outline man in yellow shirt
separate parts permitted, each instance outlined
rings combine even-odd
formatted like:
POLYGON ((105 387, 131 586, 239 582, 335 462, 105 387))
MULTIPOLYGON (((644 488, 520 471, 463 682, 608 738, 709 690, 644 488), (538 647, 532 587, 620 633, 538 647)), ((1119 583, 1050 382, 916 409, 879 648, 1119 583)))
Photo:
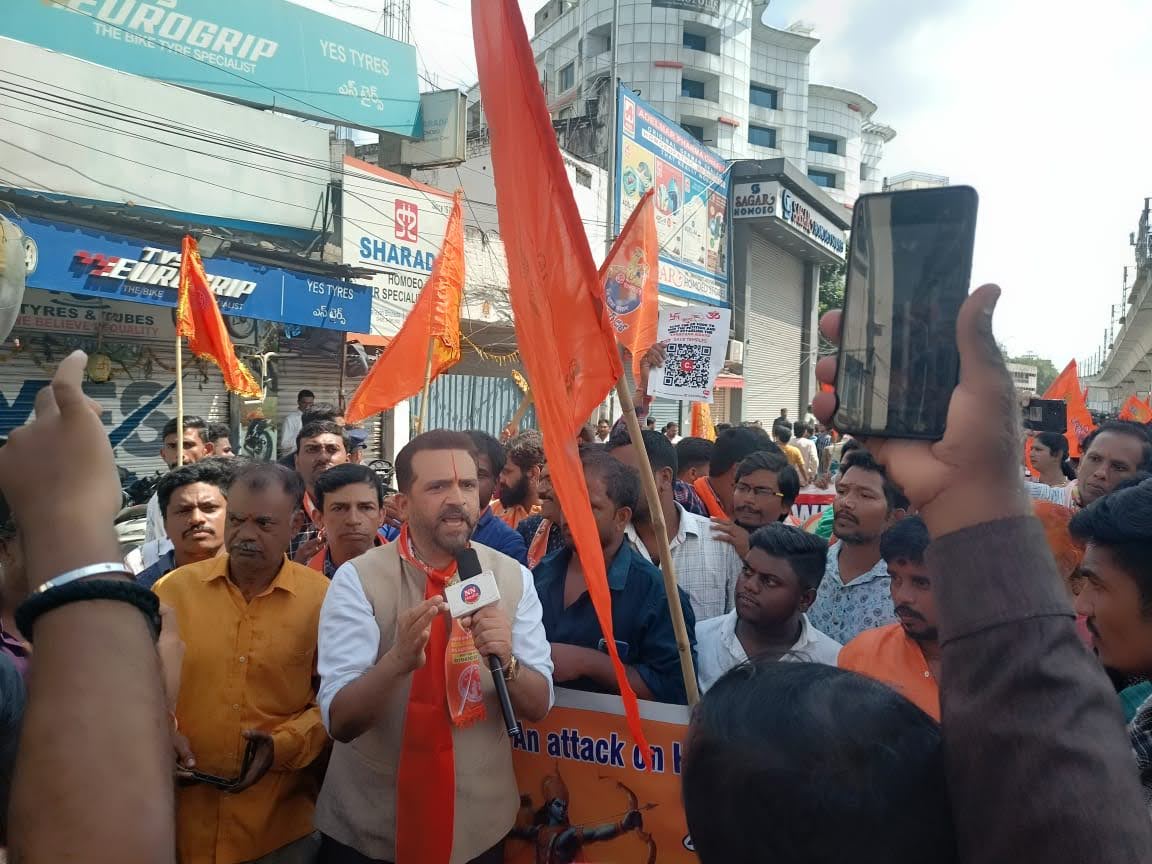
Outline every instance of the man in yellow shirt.
POLYGON ((180 568, 160 580, 154 589, 163 604, 173 607, 186 645, 176 715, 179 733, 187 740, 177 744, 181 782, 177 799, 177 844, 180 864, 302 864, 313 860, 319 843, 311 825, 320 776, 316 763, 329 744, 316 701, 316 660, 319 613, 329 583, 323 574, 289 561, 285 555, 298 524, 304 487, 299 475, 276 463, 255 463, 239 468, 229 485, 225 543, 227 554, 180 568), (253 748, 250 763, 243 771, 245 748, 253 748))
POLYGON ((792 439, 792 432, 786 425, 778 425, 773 427, 773 438, 777 444, 787 457, 789 464, 795 468, 800 478, 802 487, 810 484, 814 479, 809 476, 803 455, 797 447, 790 443, 792 439))

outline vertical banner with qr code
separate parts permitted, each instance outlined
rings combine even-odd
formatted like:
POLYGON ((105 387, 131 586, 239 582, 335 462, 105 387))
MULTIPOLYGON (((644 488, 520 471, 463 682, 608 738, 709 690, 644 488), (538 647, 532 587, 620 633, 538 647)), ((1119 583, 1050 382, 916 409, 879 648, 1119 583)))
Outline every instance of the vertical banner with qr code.
POLYGON ((724 365, 731 324, 731 310, 704 306, 693 307, 665 308, 661 310, 658 327, 658 341, 667 343, 665 364, 661 370, 655 370, 649 381, 648 393, 684 401, 713 402, 715 380, 724 365))

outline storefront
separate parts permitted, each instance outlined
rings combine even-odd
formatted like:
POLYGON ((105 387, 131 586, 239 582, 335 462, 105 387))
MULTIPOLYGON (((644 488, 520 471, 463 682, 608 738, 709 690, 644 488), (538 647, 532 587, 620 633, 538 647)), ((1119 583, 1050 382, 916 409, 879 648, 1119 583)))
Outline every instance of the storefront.
POLYGON ((814 369, 818 346, 817 325, 820 267, 844 262, 847 222, 845 209, 821 192, 797 167, 783 159, 759 161, 739 161, 733 167, 732 186, 734 317, 737 340, 744 343, 743 389, 730 389, 725 414, 728 422, 759 421, 767 427, 786 408, 790 418, 800 417, 816 392, 814 369))
MULTIPOLYGON (((49 381, 60 359, 79 347, 91 356, 84 390, 100 404, 119 465, 142 476, 160 470, 161 429, 175 414, 176 335, 174 321, 180 257, 176 245, 131 238, 101 230, 40 218, 15 219, 28 238, 29 286, 10 341, 0 355, 0 435, 29 421, 36 392, 49 381)), ((325 353, 329 342, 342 346, 345 332, 368 330, 371 300, 368 289, 340 280, 224 257, 205 260, 205 267, 238 353, 265 377, 267 401, 247 404, 226 392, 218 368, 184 352, 185 413, 229 424, 238 450, 246 435, 245 423, 261 412, 275 417, 278 390, 277 363, 325 361, 315 368, 317 396, 330 383, 334 394, 339 375, 338 352, 325 353), (297 335, 297 350, 278 360, 288 335, 297 335)))

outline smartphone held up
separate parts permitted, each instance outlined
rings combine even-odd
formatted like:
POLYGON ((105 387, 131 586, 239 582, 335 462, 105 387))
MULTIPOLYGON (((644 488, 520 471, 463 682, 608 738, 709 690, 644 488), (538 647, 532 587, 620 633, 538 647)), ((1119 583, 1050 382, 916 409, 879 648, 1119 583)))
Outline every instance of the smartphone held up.
POLYGON ((974 188, 962 186, 862 195, 855 205, 849 249, 836 388, 838 405, 833 424, 839 431, 853 435, 936 440, 943 436, 951 394, 959 378, 959 357, 955 338, 957 317, 970 288, 978 198, 974 188))

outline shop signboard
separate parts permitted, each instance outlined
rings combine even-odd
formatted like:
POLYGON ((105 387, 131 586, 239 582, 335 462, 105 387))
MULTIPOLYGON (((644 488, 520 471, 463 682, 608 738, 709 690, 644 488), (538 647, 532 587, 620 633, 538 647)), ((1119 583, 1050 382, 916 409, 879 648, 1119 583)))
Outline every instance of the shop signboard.
POLYGON ((647 190, 655 188, 660 256, 659 276, 661 292, 706 304, 722 306, 729 305, 728 165, 724 160, 626 88, 620 87, 618 95, 618 121, 614 231, 617 235, 647 190))
POLYGON ((779 183, 774 181, 732 184, 732 219, 744 219, 761 218, 769 216, 779 218, 781 188, 779 183))
MULTIPOLYGON (((16 222, 25 234, 29 268, 27 283, 29 288, 165 307, 176 306, 181 255, 175 247, 136 240, 57 222, 19 217, 16 222)), ((350 332, 365 332, 370 322, 370 290, 365 286, 227 258, 206 259, 205 269, 223 315, 350 332)))
POLYGON ((846 240, 844 232, 820 215, 809 205, 789 190, 785 189, 780 192, 780 215, 782 220, 840 258, 845 258, 846 240))
POLYGON ((444 240, 453 199, 444 192, 349 157, 345 161, 343 196, 343 260, 346 265, 379 271, 370 281, 372 296, 371 331, 373 335, 394 336, 399 330, 429 277, 444 240))
POLYGON ((683 11, 716 16, 720 14, 720 6, 721 0, 652 0, 652 7, 675 9, 683 11))
POLYGON ((150 4, 133 0, 5 0, 0 20, 0 35, 109 67, 259 107, 411 137, 419 137, 419 100, 415 47, 283 0, 154 0, 150 4))

